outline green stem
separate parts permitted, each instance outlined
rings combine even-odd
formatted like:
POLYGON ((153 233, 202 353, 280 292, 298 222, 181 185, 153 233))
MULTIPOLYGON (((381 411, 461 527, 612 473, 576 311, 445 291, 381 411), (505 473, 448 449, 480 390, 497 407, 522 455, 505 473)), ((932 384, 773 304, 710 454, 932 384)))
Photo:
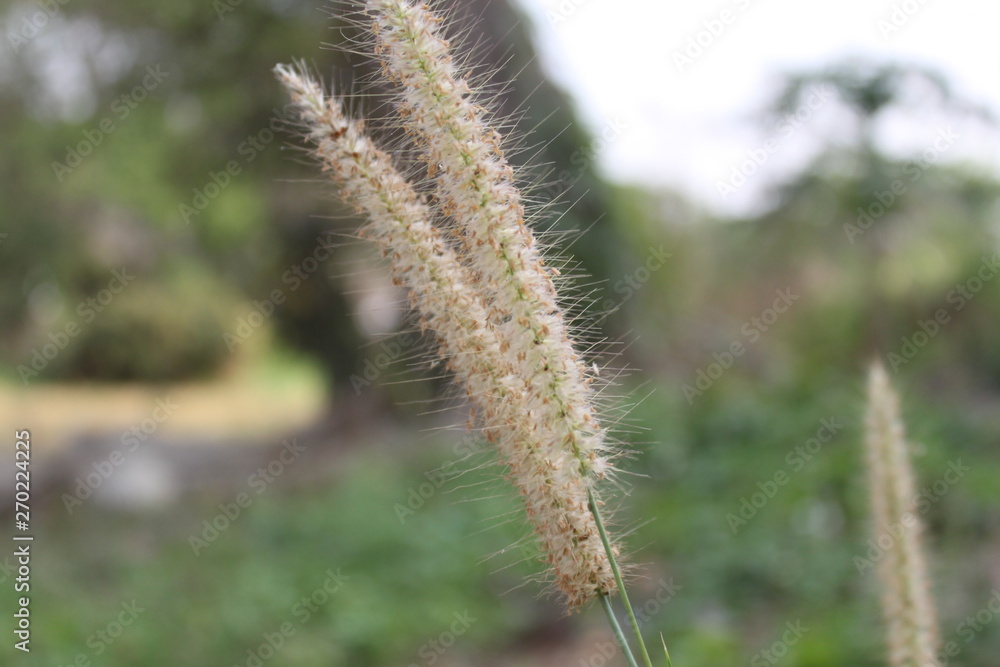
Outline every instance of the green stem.
POLYGON ((599 595, 601 602, 617 640, 629 664, 629 667, 638 667, 630 647, 625 638, 620 625, 611 606, 609 595, 603 594, 599 595))
POLYGON ((603 523, 592 489, 588 488, 588 498, 591 511, 595 518, 595 522, 610 563, 614 577, 624 605, 627 611, 632 629, 637 641, 646 667, 652 667, 652 663, 645 645, 622 579, 620 570, 603 523))

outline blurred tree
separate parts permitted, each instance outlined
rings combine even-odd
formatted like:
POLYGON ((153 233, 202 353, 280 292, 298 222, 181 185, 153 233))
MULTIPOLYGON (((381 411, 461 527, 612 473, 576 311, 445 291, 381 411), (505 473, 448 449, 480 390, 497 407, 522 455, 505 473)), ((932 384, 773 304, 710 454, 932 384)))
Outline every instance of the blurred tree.
POLYGON ((749 270, 762 272, 775 285, 793 284, 817 293, 815 316, 809 334, 833 346, 819 346, 835 356, 866 357, 891 350, 936 300, 943 301, 949 285, 968 273, 990 242, 996 183, 952 164, 944 156, 959 136, 953 128, 967 128, 976 122, 992 128, 993 118, 983 108, 960 97, 940 74, 918 65, 847 60, 813 71, 790 75, 763 119, 766 126, 778 124, 804 107, 819 86, 828 91, 823 111, 836 129, 819 122, 797 132, 826 131, 826 139, 812 163, 774 188, 771 208, 730 237, 730 251, 742 254, 748 243, 758 250, 742 262, 749 270), (879 142, 889 125, 915 121, 921 147, 909 155, 896 156, 879 142), (829 307, 840 308, 840 316, 831 317, 829 307))
POLYGON ((761 222, 776 229, 789 256, 807 260, 800 253, 822 237, 823 246, 843 248, 858 260, 850 264, 863 285, 868 285, 863 302, 866 333, 862 347, 867 354, 875 354, 888 348, 890 323, 885 291, 878 288, 893 238, 934 232, 927 228, 939 221, 935 211, 945 208, 942 195, 960 205, 965 215, 948 221, 966 226, 964 238, 976 245, 985 231, 985 211, 975 185, 955 187, 957 177, 935 163, 957 140, 951 125, 974 119, 991 124, 995 121, 986 109, 959 96, 941 74, 921 65, 849 59, 812 71, 790 75, 766 117, 776 123, 803 108, 818 88, 828 89, 848 121, 837 128, 854 127, 854 133, 840 131, 809 167, 778 187, 776 200, 781 203, 761 222), (940 125, 922 124, 921 136, 927 147, 901 160, 879 146, 879 133, 906 114, 926 117, 933 113, 939 116, 940 125), (802 232, 813 237, 811 242, 802 237, 802 232))
MULTIPOLYGON (((312 355, 325 368, 336 399, 354 395, 349 378, 365 371, 366 336, 350 313, 359 307, 347 294, 343 241, 359 223, 338 207, 333 218, 318 220, 315 195, 326 192, 325 185, 302 185, 317 178, 313 168, 296 164, 282 148, 295 143, 282 127, 284 99, 270 72, 275 64, 299 57, 327 62, 341 88, 362 90, 370 65, 343 51, 320 51, 320 44, 357 36, 338 8, 326 15, 312 3, 220 0, 212 4, 188 0, 152 7, 113 0, 79 0, 42 20, 34 3, 16 2, 2 10, 11 48, 0 53, 0 149, 5 153, 0 190, 7 205, 0 217, 0 284, 0 350, 12 370, 24 365, 69 324, 83 330, 68 345, 87 347, 44 364, 39 376, 156 379, 216 372, 261 329, 274 328, 285 342, 312 355), (133 274, 149 306, 141 309, 136 299, 114 298, 94 329, 77 311, 123 267, 133 274), (177 342, 169 347, 131 338, 151 327, 177 342), (214 316, 207 318, 188 305, 200 295, 214 316), (200 282, 205 289, 159 289, 155 285, 200 282), (108 346, 119 350, 115 364, 103 368, 108 346), (161 356, 154 365, 143 356, 161 356)), ((505 2, 463 3, 455 30, 476 52, 504 113, 520 113, 518 128, 532 129, 520 158, 546 166, 558 181, 540 195, 567 190, 565 201, 577 203, 554 224, 561 230, 581 230, 598 221, 573 249, 585 272, 601 279, 616 254, 604 193, 590 160, 569 162, 589 141, 566 96, 543 77, 523 18, 505 2)))

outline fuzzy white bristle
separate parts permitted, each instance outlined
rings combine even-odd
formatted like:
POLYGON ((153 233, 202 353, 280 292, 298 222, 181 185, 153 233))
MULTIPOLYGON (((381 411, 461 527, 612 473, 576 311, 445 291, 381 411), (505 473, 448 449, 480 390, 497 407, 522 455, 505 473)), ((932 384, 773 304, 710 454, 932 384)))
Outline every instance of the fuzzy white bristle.
MULTIPOLYGON (((397 0, 370 0, 366 7, 374 19, 375 48, 389 77, 400 84, 398 107, 402 120, 418 141, 431 172, 440 210, 433 210, 394 166, 390 157, 368 138, 360 122, 347 119, 337 98, 329 98, 305 72, 280 65, 276 72, 291 94, 318 159, 342 189, 342 195, 371 220, 362 232, 390 259, 395 280, 406 287, 422 325, 436 334, 443 355, 477 411, 487 438, 494 443, 522 500, 568 610, 575 610, 599 594, 616 590, 614 575, 589 502, 596 484, 613 472, 606 432, 598 420, 592 374, 575 347, 548 267, 525 220, 524 204, 500 145, 501 138, 490 125, 452 61, 447 41, 438 32, 439 21, 426 7, 397 0), (453 241, 438 224, 444 218, 453 219, 459 241, 453 241)), ((612 542, 612 552, 617 556, 621 547, 612 542)))

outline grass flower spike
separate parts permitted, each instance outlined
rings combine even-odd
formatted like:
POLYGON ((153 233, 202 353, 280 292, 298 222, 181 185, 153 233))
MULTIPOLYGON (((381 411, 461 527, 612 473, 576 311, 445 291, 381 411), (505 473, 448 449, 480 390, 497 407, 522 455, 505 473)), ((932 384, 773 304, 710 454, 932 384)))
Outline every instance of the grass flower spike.
POLYGON ((574 451, 556 444, 550 433, 529 416, 533 380, 523 360, 516 366, 504 351, 511 345, 486 309, 482 292, 474 287, 476 273, 452 248, 432 221, 437 217, 393 166, 389 156, 375 146, 365 134, 361 123, 346 118, 337 99, 326 96, 320 86, 303 72, 280 66, 276 73, 290 92, 313 147, 313 153, 342 188, 342 195, 371 219, 361 235, 370 238, 391 261, 394 278, 409 289, 411 303, 421 318, 421 325, 436 333, 440 350, 481 416, 486 437, 497 444, 500 455, 525 502, 527 513, 555 574, 556 583, 571 611, 598 595, 611 593, 615 587, 614 576, 589 504, 591 493, 588 480, 574 451))
POLYGON ((422 327, 436 333, 440 353, 475 407, 482 427, 522 497, 526 511, 568 613, 598 598, 630 667, 639 665, 613 611, 609 596, 620 592, 644 666, 652 665, 618 567, 621 546, 608 535, 596 486, 613 472, 607 434, 596 416, 594 378, 577 351, 558 299, 552 275, 525 220, 525 208, 511 168, 501 149, 501 136, 485 121, 485 112, 454 65, 447 41, 439 33, 440 20, 423 5, 396 0, 358 0, 372 20, 373 55, 381 58, 384 76, 397 84, 396 111, 428 166, 428 179, 419 190, 399 174, 391 158, 366 136, 361 122, 347 119, 337 98, 328 96, 304 71, 278 66, 277 74, 291 94, 314 155, 342 189, 342 196, 371 220, 360 235, 370 238, 390 260, 395 281, 406 286, 422 327))
MULTIPOLYGON (((526 380, 524 412, 525 428, 541 441, 541 454, 558 473, 565 501, 561 504, 575 516, 565 529, 571 531, 569 543, 549 556, 555 560, 575 559, 575 552, 601 549, 586 519, 588 487, 610 471, 605 435, 595 415, 587 368, 574 349, 550 273, 545 266, 531 230, 526 224, 524 206, 511 169, 500 147, 501 137, 484 121, 485 109, 475 102, 469 85, 455 69, 447 42, 438 32, 439 19, 423 5, 397 0, 369 0, 368 9, 373 18, 376 43, 386 74, 400 85, 398 104, 400 114, 424 151, 444 213, 454 222, 466 263, 475 271, 476 285, 502 340, 501 351, 505 366, 526 380)), ((598 591, 611 592, 615 585, 605 567, 588 573, 556 566, 557 582, 573 607, 587 601, 596 582, 598 591)), ((590 560, 598 562, 596 550, 590 560)))
MULTIPOLYGON (((503 378, 492 362, 492 356, 483 352, 498 345, 491 328, 486 325, 482 306, 471 289, 467 274, 439 233, 431 224, 432 213, 409 184, 394 168, 388 155, 376 147, 366 135, 361 122, 349 120, 344 114, 338 100, 326 96, 321 86, 304 72, 280 65, 275 71, 289 92, 314 145, 313 152, 335 181, 341 185, 343 198, 354 203, 359 213, 367 215, 371 221, 359 234, 372 240, 384 255, 390 257, 395 281, 408 289, 412 305, 421 318, 421 326, 431 328, 438 337, 441 350, 449 359, 450 366, 475 398, 491 394, 495 400, 510 399, 512 378, 503 378)), ((477 400, 489 409, 495 401, 477 400)))
POLYGON ((870 371, 866 443, 872 510, 875 523, 876 541, 892 540, 877 566, 883 590, 883 611, 887 626, 889 661, 890 667, 935 667, 940 664, 935 657, 938 646, 938 632, 928 576, 921 545, 922 524, 917 512, 915 486, 908 455, 903 426, 900 419, 898 399, 891 388, 886 371, 881 364, 875 364, 870 371))

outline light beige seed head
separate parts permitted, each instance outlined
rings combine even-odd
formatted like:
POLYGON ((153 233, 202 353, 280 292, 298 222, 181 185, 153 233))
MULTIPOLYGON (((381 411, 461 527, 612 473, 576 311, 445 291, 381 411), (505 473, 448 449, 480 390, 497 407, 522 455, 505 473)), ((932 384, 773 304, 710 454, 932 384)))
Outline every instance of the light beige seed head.
MULTIPOLYGON (((523 421, 540 442, 540 449, 535 455, 554 465, 561 482, 558 486, 567 498, 558 509, 564 512, 582 505, 581 515, 588 513, 585 500, 588 487, 611 470, 605 432, 596 416, 587 368, 575 350, 552 280, 525 219, 524 205, 511 168, 501 151, 499 134, 484 121, 484 108, 475 101, 469 85, 453 62, 448 41, 439 33, 440 20, 422 3, 415 4, 402 0, 369 0, 367 7, 374 19, 373 30, 385 70, 399 85, 398 103, 405 123, 419 140, 427 163, 433 167, 436 192, 462 233, 463 255, 477 275, 476 286, 503 343, 504 365, 525 382, 523 421)), ((590 599, 578 591, 592 589, 595 576, 602 590, 614 590, 611 575, 587 573, 586 582, 560 577, 560 565, 556 565, 557 580, 566 597, 590 599)), ((587 561, 600 562, 601 545, 586 535, 576 537, 572 546, 549 558, 569 560, 573 549, 592 548, 587 561)), ((535 521, 566 521, 554 511, 548 511, 535 521)))
POLYGON ((938 634, 936 616, 931 596, 930 584, 921 544, 922 522, 917 510, 915 488, 897 396, 893 392, 884 365, 877 363, 870 369, 868 411, 866 427, 866 446, 872 510, 876 543, 889 545, 878 564, 878 571, 883 590, 882 599, 883 613, 887 626, 887 640, 890 667, 937 667, 938 634))
POLYGON ((279 65, 276 72, 292 96, 317 157, 341 188, 344 199, 353 202, 370 220, 364 232, 390 260, 395 278, 408 288, 412 304, 425 326, 437 334, 441 350, 481 415, 485 433, 494 442, 518 489, 568 610, 574 610, 599 594, 615 591, 614 578, 589 505, 588 490, 597 470, 603 471, 607 466, 593 454, 588 469, 581 465, 580 453, 573 448, 573 433, 554 432, 547 422, 554 413, 538 403, 555 404, 562 400, 548 383, 534 372, 538 359, 533 355, 512 356, 510 350, 524 343, 512 339, 530 337, 529 322, 517 327, 500 326, 485 307, 488 302, 474 277, 481 274, 476 264, 463 261, 433 224, 434 214, 392 164, 391 159, 368 139, 360 122, 347 120, 337 99, 327 97, 320 86, 303 72, 279 65))

